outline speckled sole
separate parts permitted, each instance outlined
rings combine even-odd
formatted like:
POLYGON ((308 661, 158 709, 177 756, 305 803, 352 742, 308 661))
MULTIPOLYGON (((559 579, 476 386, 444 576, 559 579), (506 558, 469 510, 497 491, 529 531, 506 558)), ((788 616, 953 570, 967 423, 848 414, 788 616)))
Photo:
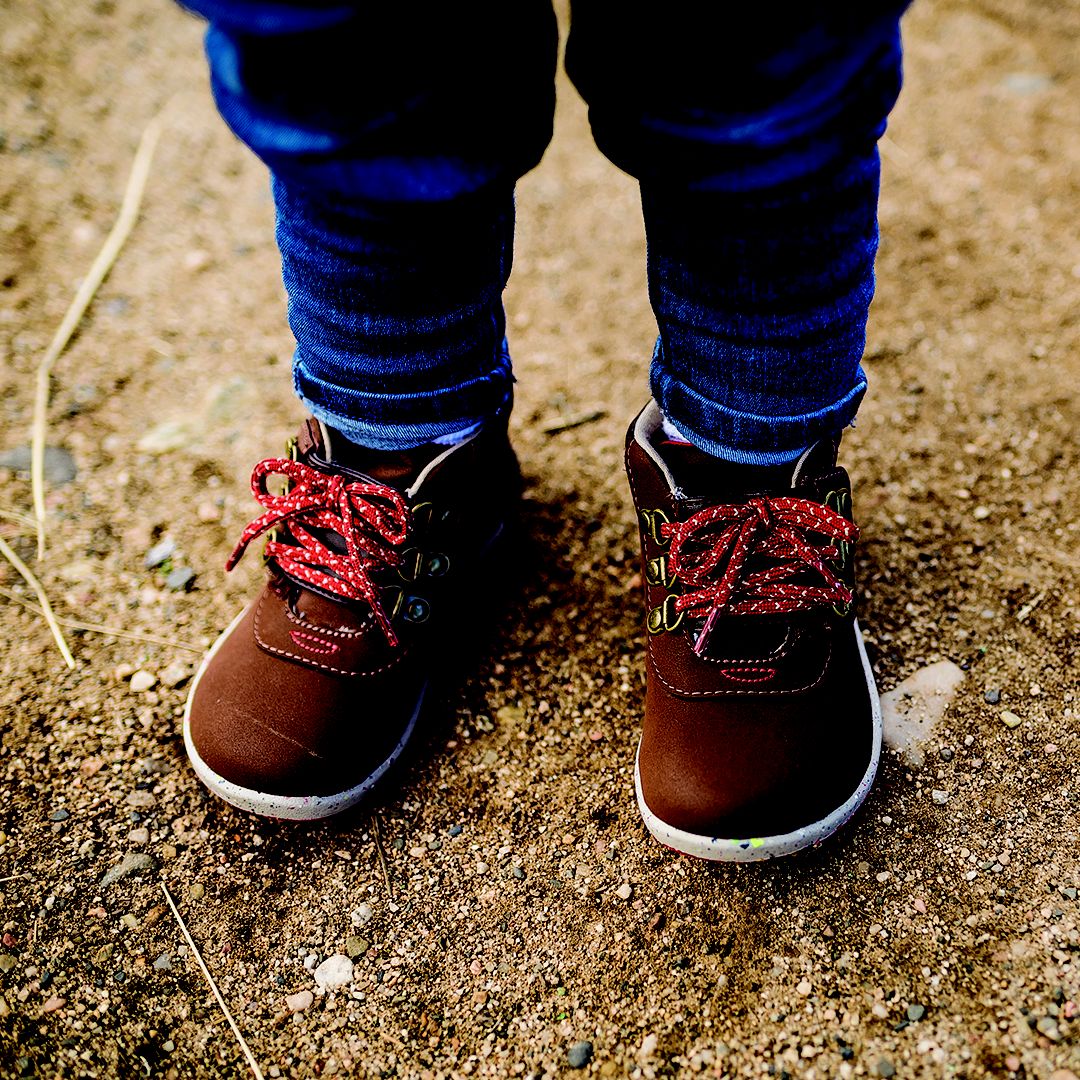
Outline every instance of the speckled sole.
POLYGON ((650 810, 643 797, 637 760, 635 760, 635 787, 638 806, 650 834, 661 843, 681 853, 705 860, 732 862, 752 862, 788 855, 822 842, 834 833, 852 817, 864 800, 874 781, 880 758, 882 742, 882 720, 879 697, 857 620, 854 624, 854 632, 872 705, 873 738, 871 760, 854 792, 842 805, 822 819, 785 834, 738 838, 713 837, 691 833, 667 824, 650 810))
POLYGON ((317 820, 341 813, 358 804, 373 791, 403 753, 415 730, 427 689, 426 683, 422 686, 413 712, 400 740, 387 759, 383 762, 360 783, 342 792, 328 795, 286 796, 262 792, 235 784, 220 776, 204 762, 196 750, 190 731, 190 709, 201 677, 221 645, 244 616, 243 610, 218 638, 203 660, 189 693, 184 715, 183 730, 185 749, 198 778, 212 792, 237 808, 262 816, 288 820, 317 820))

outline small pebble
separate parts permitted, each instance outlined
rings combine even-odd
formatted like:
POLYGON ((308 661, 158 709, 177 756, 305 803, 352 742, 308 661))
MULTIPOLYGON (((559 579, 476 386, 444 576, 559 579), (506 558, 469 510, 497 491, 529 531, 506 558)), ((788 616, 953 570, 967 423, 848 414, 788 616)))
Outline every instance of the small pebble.
POLYGON ((202 899, 205 893, 205 889, 202 883, 196 882, 189 886, 189 897, 194 900, 198 900, 202 899))
POLYGON ((314 975, 317 984, 324 989, 332 989, 347 985, 352 981, 354 969, 353 961, 347 956, 342 954, 333 954, 315 968, 314 975))
MULTIPOLYGON (((63 448, 54 446, 46 446, 44 453, 44 476, 50 487, 58 487, 73 481, 77 474, 77 467, 71 454, 63 448)), ((0 469, 29 474, 31 467, 31 446, 25 445, 0 454, 0 469)))
POLYGON ((165 586, 172 591, 188 591, 194 583, 197 575, 190 567, 180 566, 173 569, 165 578, 165 586))
POLYGON ((883 1057, 878 1060, 876 1067, 876 1071, 878 1075, 884 1078, 892 1078, 895 1074, 895 1067, 889 1059, 883 1057))
POLYGON ((523 880, 525 877, 525 873, 522 867, 518 866, 513 866, 511 872, 513 877, 518 880, 523 880))
POLYGON ((984 699, 987 704, 994 705, 999 704, 1001 697, 1001 691, 995 688, 993 689, 989 689, 984 692, 984 699))
POLYGON ((65 999, 57 996, 52 996, 43 1004, 42 1013, 51 1013, 63 1007, 66 1003, 65 999))
POLYGON ((907 1007, 906 1015, 909 1021, 915 1022, 921 1020, 924 1016, 926 1011, 924 1006, 920 1004, 912 1004, 907 1007))
POLYGON ((1060 1030, 1056 1021, 1051 1016, 1043 1016, 1037 1022, 1036 1027, 1039 1032, 1051 1040, 1056 1042, 1060 1037, 1060 1030))
POLYGON ((931 793, 931 797, 934 804, 941 806, 945 805, 950 800, 950 795, 948 792, 938 789, 933 789, 931 793))
POLYGON ((350 914, 350 920, 353 926, 357 928, 365 926, 372 918, 374 913, 370 904, 363 902, 350 914))
POLYGON ((804 978, 798 984, 796 988, 797 993, 804 997, 809 995, 812 990, 812 985, 810 981, 804 978))
POLYGON ((363 938, 356 936, 351 936, 346 939, 346 952, 349 958, 354 958, 362 955, 367 952, 369 946, 369 942, 363 938))
POLYGON ((658 1037, 654 1034, 650 1033, 645 1036, 642 1042, 639 1052, 639 1056, 644 1059, 652 1057, 656 1053, 658 1042, 658 1037))
POLYGON ((128 835, 128 839, 130 843, 138 845, 144 845, 149 842, 150 837, 149 830, 143 826, 130 831, 128 835))
POLYGON ((158 971, 167 971, 172 969, 172 958, 170 953, 164 952, 157 957, 153 962, 153 968, 158 971))
POLYGON ((69 812, 64 809, 59 809, 52 812, 49 816, 50 821, 58 822, 66 820, 69 816, 69 812))
POLYGON ((593 1046, 591 1042, 587 1041, 579 1041, 571 1046, 568 1053, 567 1058, 568 1063, 571 1068, 580 1069, 585 1067, 591 1061, 593 1054, 593 1046))
POLYGON ((286 1006, 292 1013, 302 1012, 311 1006, 314 1000, 314 994, 309 990, 304 990, 286 997, 286 1006))
POLYGON ((139 670, 132 675, 129 684, 130 691, 134 693, 143 693, 149 690, 155 686, 157 682, 157 677, 150 672, 143 670, 139 670))
POLYGON ((155 865, 155 861, 149 854, 132 852, 125 855, 120 863, 110 869, 103 877, 101 883, 102 887, 107 887, 132 874, 136 874, 153 869, 155 865))
POLYGON ((0 972, 6 974, 12 970, 16 965, 17 961, 14 957, 8 954, 0 954, 0 972))
POLYGON ((1000 720, 1008 728, 1013 729, 1019 726, 1022 722, 1022 718, 1013 712, 1006 710, 1001 713, 1000 720))
POLYGON ((462 825, 455 824, 449 828, 448 833, 451 837, 455 837, 460 835, 463 831, 462 825))
POLYGON ((160 673, 160 681, 163 686, 172 689, 182 685, 190 676, 190 669, 185 665, 177 663, 171 664, 160 673))
POLYGON ((953 760, 955 753, 953 749, 947 747, 940 750, 940 759, 946 762, 953 760))
POLYGON ((205 250, 197 249, 191 249, 185 254, 183 262, 186 270, 192 273, 197 273, 207 268, 211 262, 211 256, 205 250))
POLYGON ((632 886, 628 883, 622 883, 616 890, 616 896, 621 900, 626 901, 630 899, 632 895, 632 886))
POLYGON ((144 556, 144 564, 147 570, 153 569, 165 563, 176 552, 176 542, 170 538, 165 538, 149 549, 144 556))

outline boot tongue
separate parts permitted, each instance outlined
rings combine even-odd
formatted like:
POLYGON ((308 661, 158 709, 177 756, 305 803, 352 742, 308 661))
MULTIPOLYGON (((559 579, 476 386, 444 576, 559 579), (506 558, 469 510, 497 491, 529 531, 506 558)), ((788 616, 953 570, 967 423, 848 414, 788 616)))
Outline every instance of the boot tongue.
POLYGON ((796 461, 767 466, 749 465, 727 461, 711 455, 691 444, 661 437, 654 444, 670 470, 688 510, 692 512, 717 502, 740 502, 754 495, 797 494, 834 465, 837 449, 834 443, 826 439, 815 444, 796 461))
POLYGON ((718 502, 740 502, 753 495, 791 491, 795 466, 792 462, 771 466, 756 466, 730 462, 711 455, 689 443, 659 438, 654 445, 667 465, 681 494, 680 502, 685 502, 690 512, 718 502))
POLYGON ((400 490, 405 490, 413 483, 427 465, 446 448, 435 444, 426 444, 418 448, 400 451, 383 451, 362 446, 351 442, 339 432, 314 420, 308 420, 301 431, 297 444, 301 454, 314 453, 316 457, 345 470, 400 490))

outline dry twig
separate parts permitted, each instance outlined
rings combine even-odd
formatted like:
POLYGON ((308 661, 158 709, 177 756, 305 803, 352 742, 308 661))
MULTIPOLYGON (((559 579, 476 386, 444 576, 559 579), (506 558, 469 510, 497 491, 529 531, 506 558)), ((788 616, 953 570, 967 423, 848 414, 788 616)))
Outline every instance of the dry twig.
POLYGON ((47 412, 51 369, 68 344, 94 296, 114 264, 137 219, 154 151, 164 126, 166 107, 145 128, 134 159, 119 213, 114 225, 76 294, 37 369, 31 447, 31 478, 37 539, 37 555, 39 560, 43 557, 45 548, 44 458, 47 430, 47 412))
POLYGON ((75 668, 75 662, 63 634, 58 621, 49 603, 48 598, 42 586, 36 577, 8 544, 0 537, 0 553, 27 582, 37 595, 41 610, 67 666, 71 668, 75 668))
POLYGON ((184 921, 179 912, 165 883, 161 882, 161 888, 174 917, 180 929, 233 1032, 255 1077, 259 1080, 264 1080, 263 1074, 251 1050, 239 1029, 201 955, 184 921))
POLYGON ((555 435, 602 419, 607 416, 607 411, 603 409, 598 409, 575 415, 544 427, 542 430, 545 435, 555 435))

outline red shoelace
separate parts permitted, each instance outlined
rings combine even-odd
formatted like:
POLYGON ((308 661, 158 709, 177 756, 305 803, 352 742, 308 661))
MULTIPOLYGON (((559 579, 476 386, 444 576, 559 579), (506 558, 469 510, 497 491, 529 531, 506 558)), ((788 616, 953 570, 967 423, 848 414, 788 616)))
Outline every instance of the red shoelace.
POLYGON ((259 462, 252 471, 251 485, 255 498, 267 511, 247 526, 226 565, 228 571, 236 565, 253 539, 278 525, 286 524, 295 544, 269 539, 265 554, 291 576, 346 599, 366 601, 391 647, 398 642, 373 580, 375 571, 399 565, 400 555, 396 548, 405 541, 410 521, 409 508, 402 494, 394 488, 374 482, 350 481, 339 475, 328 475, 296 460, 270 459, 259 462), (335 533, 344 539, 346 554, 333 551, 312 529, 335 533), (267 480, 273 475, 285 476, 291 483, 287 493, 279 496, 267 491, 267 480))
POLYGON ((825 561, 839 556, 838 542, 854 542, 860 531, 844 516, 821 504, 794 497, 755 497, 742 504, 723 504, 703 509, 683 522, 662 524, 660 534, 671 539, 668 569, 680 579, 686 591, 675 602, 675 609, 707 620, 693 648, 699 655, 704 652, 715 621, 724 612, 734 615, 776 614, 800 611, 819 606, 851 603, 852 592, 825 561), (825 580, 822 585, 800 583, 790 579, 811 568, 825 580), (771 559, 772 565, 749 571, 748 560, 771 559), (803 533, 815 533, 827 537, 830 542, 822 545, 810 542, 803 533))

